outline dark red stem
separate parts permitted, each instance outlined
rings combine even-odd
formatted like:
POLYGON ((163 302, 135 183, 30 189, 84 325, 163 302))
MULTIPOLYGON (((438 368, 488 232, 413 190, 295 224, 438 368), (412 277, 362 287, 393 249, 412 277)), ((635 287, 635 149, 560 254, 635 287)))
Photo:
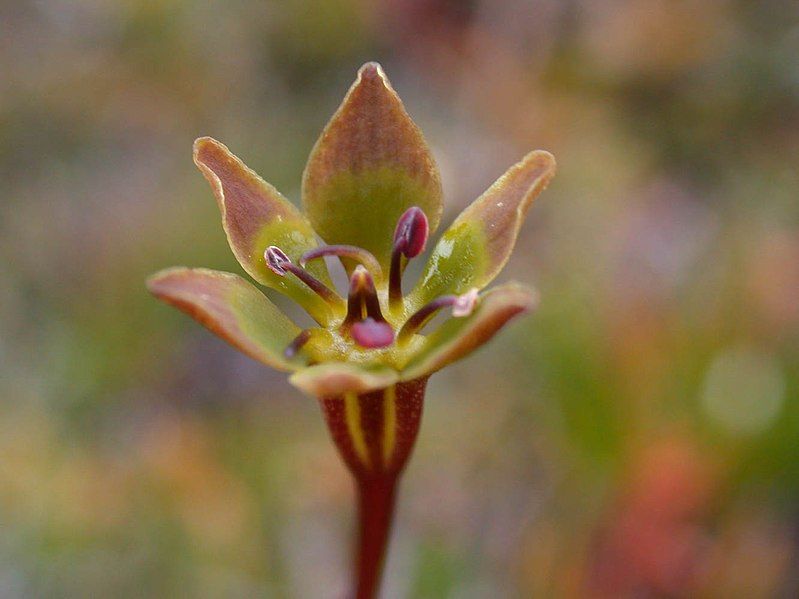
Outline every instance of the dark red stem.
POLYGON ((397 476, 368 480, 362 480, 357 482, 359 528, 355 556, 356 580, 355 599, 372 599, 377 596, 389 540, 394 511, 397 476))
POLYGON ((353 590, 351 596, 355 599, 374 599, 377 595, 390 534, 399 477, 412 451, 420 424, 426 382, 425 378, 398 383, 390 387, 357 395, 353 393, 342 396, 322 398, 321 403, 328 427, 338 450, 355 479, 358 505, 358 534, 355 553, 353 590))

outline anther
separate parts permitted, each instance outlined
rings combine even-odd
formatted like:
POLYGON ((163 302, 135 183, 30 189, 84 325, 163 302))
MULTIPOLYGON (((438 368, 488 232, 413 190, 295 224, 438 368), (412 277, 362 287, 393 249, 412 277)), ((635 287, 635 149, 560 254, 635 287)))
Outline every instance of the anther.
POLYGON ((305 267, 307 262, 326 256, 336 256, 340 258, 348 258, 353 260, 364 266, 378 281, 382 280, 383 274, 379 263, 373 254, 367 250, 354 245, 323 245, 307 252, 300 257, 299 261, 300 267, 305 267))
POLYGON ((311 338, 311 329, 305 329, 298 334, 284 350, 283 354, 286 359, 291 359, 297 355, 300 350, 311 338))
POLYGON ((478 288, 473 288, 461 295, 448 295, 442 296, 428 303, 412 315, 401 328, 397 336, 397 341, 403 344, 414 334, 421 330, 438 311, 447 307, 452 307, 452 316, 458 318, 469 316, 473 311, 479 299, 478 288))
POLYGON ((479 292, 478 288, 471 288, 470 290, 456 298, 452 305, 452 316, 458 318, 469 316, 473 311, 479 298, 479 292))
POLYGON ((414 258, 424 251, 429 232, 429 225, 427 217, 421 208, 417 207, 410 207, 399 219, 395 231, 393 241, 394 247, 399 249, 406 258, 414 258))
POLYGON ((281 277, 289 273, 295 276, 313 291, 331 305, 336 305, 342 300, 336 293, 301 267, 293 264, 288 256, 278 246, 268 246, 264 253, 265 263, 270 270, 281 277))
POLYGON ((279 276, 284 276, 288 273, 286 267, 291 264, 291 261, 287 255, 277 246, 270 246, 265 249, 264 256, 265 262, 269 269, 279 276))
POLYGON ((389 278, 389 301, 391 306, 396 306, 401 299, 402 295, 401 283, 402 275, 409 259, 416 257, 424 251, 429 233, 429 225, 427 217, 420 207, 410 207, 399 219, 394 233, 389 278))

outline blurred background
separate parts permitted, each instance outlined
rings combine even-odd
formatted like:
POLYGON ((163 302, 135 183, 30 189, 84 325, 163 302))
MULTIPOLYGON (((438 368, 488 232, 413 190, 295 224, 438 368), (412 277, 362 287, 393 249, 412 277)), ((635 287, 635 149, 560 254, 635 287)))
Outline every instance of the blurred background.
POLYGON ((295 202, 306 155, 364 61, 380 60, 429 141, 444 175, 447 223, 511 164, 535 147, 557 155, 560 173, 531 211, 504 279, 518 278, 539 288, 542 305, 479 353, 431 379, 421 435, 404 481, 385 585, 385 597, 799 597, 799 4, 794 0, 288 0, 266 2, 163 0, 4 0, 0 10, 0 597, 339 597, 346 587, 353 509, 351 483, 327 436, 317 404, 291 388, 284 377, 248 359, 145 292, 146 275, 176 263, 242 272, 226 245, 212 193, 190 160, 193 139, 214 135, 295 202))

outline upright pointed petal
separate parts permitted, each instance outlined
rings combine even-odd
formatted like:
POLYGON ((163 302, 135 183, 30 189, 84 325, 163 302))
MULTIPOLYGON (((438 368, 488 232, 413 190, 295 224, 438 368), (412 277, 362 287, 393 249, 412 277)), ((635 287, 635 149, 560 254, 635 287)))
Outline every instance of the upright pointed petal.
POLYGON ((378 64, 369 62, 359 70, 358 77, 317 142, 310 156, 303 178, 303 205, 314 228, 327 243, 356 245, 372 251, 386 271, 392 244, 392 236, 399 217, 411 206, 418 206, 426 213, 433 231, 439 224, 442 207, 442 196, 439 172, 421 132, 407 113, 401 101, 378 64))
MULTIPOLYGON (((249 168, 225 146, 211 137, 197 139, 194 145, 194 161, 212 187, 222 213, 223 225, 232 251, 246 272, 256 280, 287 295, 299 303, 320 323, 328 322, 332 314, 330 306, 305 285, 293 277, 281 277, 270 270, 264 262, 264 250, 269 246, 277 246, 294 261, 317 245, 312 227, 296 207, 249 168)), ((329 278, 323 261, 316 261, 307 268, 317 278, 329 284, 329 278)))
POLYGON ((348 392, 357 393, 363 393, 387 387, 398 381, 398 374, 392 369, 385 366, 368 366, 345 362, 332 362, 317 365, 302 369, 292 375, 289 380, 294 385, 311 396, 319 398, 338 396, 348 392))
POLYGON ((447 293, 461 294, 473 287, 483 288, 499 273, 506 263, 513 249, 521 224, 532 201, 544 190, 555 173, 556 164, 553 156, 546 151, 534 151, 512 167, 483 194, 460 214, 450 227, 442 236, 432 253, 420 280, 410 297, 412 305, 421 306, 434 298, 447 293))
POLYGON ((422 350, 410 360, 401 374, 401 380, 409 380, 428 375, 465 356, 487 342, 513 317, 532 310, 536 302, 536 297, 533 291, 515 282, 494 288, 486 293, 473 313, 468 317, 450 319, 429 335, 422 350))
POLYGON ((195 319, 217 335, 250 357, 280 370, 290 371, 296 368, 283 355, 284 349, 301 330, 290 320, 255 287, 237 275, 206 269, 170 268, 155 274, 147 280, 147 287, 159 299, 178 308, 195 319))

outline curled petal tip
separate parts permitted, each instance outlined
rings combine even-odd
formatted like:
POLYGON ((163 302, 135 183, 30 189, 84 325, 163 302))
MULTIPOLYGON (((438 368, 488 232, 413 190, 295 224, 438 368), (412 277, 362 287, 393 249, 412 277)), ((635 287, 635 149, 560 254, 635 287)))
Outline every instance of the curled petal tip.
POLYGON ((196 139, 193 143, 193 154, 195 158, 195 162, 197 161, 197 157, 201 152, 203 148, 209 145, 215 145, 213 146, 221 145, 220 142, 209 136, 203 136, 196 139))
POLYGON ((362 65, 358 71, 358 75, 361 80, 380 79, 385 83, 386 79, 385 73, 382 67, 378 62, 371 61, 362 65))
POLYGON ((306 212, 318 235, 328 244, 348 244, 358 246, 374 254, 384 270, 389 266, 392 247, 392 234, 400 215, 413 205, 423 207, 430 221, 429 228, 435 230, 441 215, 441 182, 437 167, 421 132, 410 117, 381 67, 376 63, 366 63, 359 71, 357 78, 315 145, 303 174, 302 199, 306 212))
POLYGON ((394 340, 394 333, 390 325, 385 322, 380 322, 369 317, 364 320, 353 324, 350 332, 356 343, 362 347, 370 349, 374 349, 386 347, 392 344, 394 340))
POLYGON ((434 298, 447 293, 462 293, 474 286, 483 288, 500 272, 507 262, 513 249, 523 221, 532 202, 547 186, 554 175, 556 168, 555 158, 549 152, 538 150, 530 153, 510 168, 485 192, 459 215, 434 248, 417 287, 412 293, 414 305, 422 305, 434 298))
POLYGON ((555 175, 557 168, 557 163, 555 158, 553 154, 548 151, 544 150, 537 150, 535 153, 539 162, 545 166, 550 176, 550 177, 555 175))
MULTIPOLYGON (((307 220, 287 199, 250 169, 224 145, 209 137, 201 137, 194 141, 193 154, 194 162, 209 183, 221 211, 223 227, 234 254, 246 272, 260 283, 275 289, 297 301, 320 324, 329 322, 332 317, 330 306, 314 294, 314 290, 298 281, 284 278, 284 274, 270 267, 261 259, 268 245, 278 246, 292 256, 298 256, 316 246, 315 234, 307 220)), ((317 263, 309 269, 315 278, 325 283, 330 282, 324 263, 317 263)))

